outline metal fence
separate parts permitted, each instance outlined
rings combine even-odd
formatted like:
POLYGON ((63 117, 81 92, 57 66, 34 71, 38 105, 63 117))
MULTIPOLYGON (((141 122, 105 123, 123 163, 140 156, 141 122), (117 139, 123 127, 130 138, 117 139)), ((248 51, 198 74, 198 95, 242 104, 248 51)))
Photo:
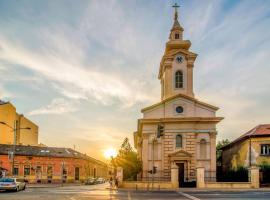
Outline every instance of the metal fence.
POLYGON ((245 169, 239 169, 239 170, 217 171, 205 171, 205 182, 250 182, 250 174, 249 170, 245 169))
POLYGON ((168 173, 168 172, 163 171, 159 170, 157 170, 155 174, 152 174, 147 171, 142 171, 141 176, 140 174, 137 178, 138 181, 155 182, 167 182, 171 181, 170 176, 168 173))

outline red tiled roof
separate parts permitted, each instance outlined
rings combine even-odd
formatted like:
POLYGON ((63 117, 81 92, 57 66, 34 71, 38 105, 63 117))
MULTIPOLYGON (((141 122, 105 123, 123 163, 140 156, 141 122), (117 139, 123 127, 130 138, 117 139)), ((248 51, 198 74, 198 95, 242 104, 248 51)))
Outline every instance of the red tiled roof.
POLYGON ((238 142, 250 137, 266 136, 270 136, 270 124, 261 124, 263 125, 259 125, 255 127, 246 133, 242 135, 233 141, 229 144, 221 148, 222 149, 230 146, 238 142))

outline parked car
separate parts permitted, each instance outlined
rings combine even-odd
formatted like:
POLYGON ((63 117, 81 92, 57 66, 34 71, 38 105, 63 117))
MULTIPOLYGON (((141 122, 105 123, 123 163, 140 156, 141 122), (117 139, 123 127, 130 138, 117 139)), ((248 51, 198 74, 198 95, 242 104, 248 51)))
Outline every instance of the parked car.
POLYGON ((98 184, 105 183, 106 182, 104 178, 98 178, 96 181, 98 184))
POLYGON ((26 186, 26 183, 23 181, 21 181, 16 178, 0 178, 0 190, 10 190, 15 191, 17 192, 21 190, 25 190, 26 186))
POLYGON ((95 178, 89 178, 85 180, 85 185, 93 185, 97 183, 95 178))

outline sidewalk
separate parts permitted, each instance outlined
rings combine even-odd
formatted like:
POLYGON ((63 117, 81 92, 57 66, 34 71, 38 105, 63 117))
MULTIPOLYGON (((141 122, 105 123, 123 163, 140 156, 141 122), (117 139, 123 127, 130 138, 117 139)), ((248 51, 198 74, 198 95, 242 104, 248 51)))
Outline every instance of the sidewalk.
POLYGON ((58 184, 53 183, 49 184, 38 184, 34 183, 36 184, 27 184, 26 187, 29 188, 53 188, 60 187, 75 186, 81 186, 85 184, 82 183, 68 183, 60 184, 62 183, 58 184))
POLYGON ((266 188, 265 186, 264 188, 252 189, 236 189, 238 188, 230 189, 217 189, 219 188, 211 189, 206 189, 190 188, 186 188, 168 189, 160 189, 154 188, 152 191, 151 187, 149 190, 145 189, 138 189, 136 190, 135 188, 131 189, 125 188, 118 188, 118 190, 126 191, 130 191, 147 192, 181 192, 185 193, 185 192, 189 193, 194 192, 216 192, 214 191, 221 192, 242 192, 246 191, 263 192, 270 192, 270 187, 266 188))

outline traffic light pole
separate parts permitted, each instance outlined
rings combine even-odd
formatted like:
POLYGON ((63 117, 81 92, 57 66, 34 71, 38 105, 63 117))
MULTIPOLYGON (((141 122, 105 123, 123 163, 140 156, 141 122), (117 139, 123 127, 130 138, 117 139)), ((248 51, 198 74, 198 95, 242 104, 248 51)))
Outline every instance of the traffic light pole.
POLYGON ((153 171, 154 167, 154 151, 155 137, 154 137, 152 141, 152 191, 154 187, 154 169, 153 171))

